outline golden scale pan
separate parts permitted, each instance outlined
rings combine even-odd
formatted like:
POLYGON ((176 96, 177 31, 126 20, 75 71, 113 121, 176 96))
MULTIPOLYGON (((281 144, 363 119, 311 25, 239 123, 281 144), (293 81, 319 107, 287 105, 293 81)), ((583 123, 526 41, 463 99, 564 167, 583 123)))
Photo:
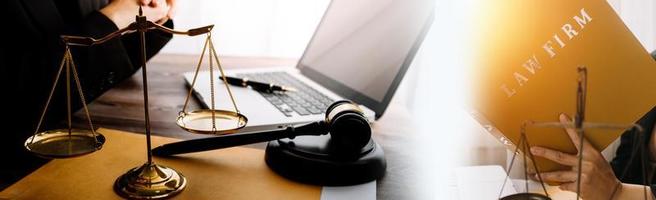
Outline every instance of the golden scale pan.
POLYGON ((246 116, 242 115, 237 108, 236 102, 225 77, 223 69, 218 59, 218 57, 211 39, 211 33, 208 33, 201 55, 194 74, 189 92, 185 100, 185 103, 176 120, 176 124, 183 129, 191 133, 204 134, 221 135, 233 133, 246 126, 248 120, 246 116), (201 66, 206 51, 209 57, 209 72, 211 99, 210 108, 191 111, 186 111, 189 100, 191 97, 201 66), (214 62, 216 62, 224 84, 233 105, 234 111, 220 110, 215 108, 215 89, 214 62))
POLYGON ((57 74, 36 128, 35 133, 25 141, 25 146, 27 150, 39 156, 47 158, 64 158, 80 156, 100 150, 105 141, 104 135, 95 132, 84 97, 76 68, 72 59, 70 48, 67 46, 57 74), (48 130, 40 132, 39 131, 61 75, 64 68, 66 69, 66 80, 68 129, 60 129, 48 130), (89 128, 88 130, 72 128, 71 117, 71 86, 70 75, 73 74, 77 90, 79 95, 88 121, 89 128))
POLYGON ((140 7, 134 22, 126 27, 98 39, 76 36, 61 36, 66 47, 64 55, 47 100, 33 135, 26 140, 24 144, 27 150, 39 156, 47 158, 69 158, 85 155, 100 150, 105 142, 105 138, 102 134, 95 132, 73 59, 69 45, 74 46, 91 46, 103 43, 127 33, 138 32, 140 37, 140 53, 143 81, 145 128, 147 151, 147 163, 131 169, 116 179, 114 186, 114 191, 124 198, 137 199, 150 199, 169 198, 179 193, 186 188, 187 180, 181 173, 172 168, 157 164, 152 159, 150 124, 148 100, 148 94, 145 39, 145 33, 151 30, 157 30, 173 34, 193 36, 206 34, 207 36, 196 70, 191 89, 194 87, 205 52, 208 50, 211 91, 211 108, 191 111, 186 110, 192 91, 188 94, 183 107, 176 120, 177 125, 190 133, 220 135, 234 133, 246 126, 248 119, 239 112, 234 98, 225 78, 222 80, 231 99, 234 111, 215 109, 214 86, 214 61, 218 66, 220 73, 224 74, 211 39, 211 32, 213 25, 183 31, 173 30, 147 20, 140 7), (64 69, 66 69, 66 83, 68 118, 68 128, 40 131, 45 116, 60 78, 64 69), (89 125, 89 130, 71 128, 71 75, 72 73, 89 125))

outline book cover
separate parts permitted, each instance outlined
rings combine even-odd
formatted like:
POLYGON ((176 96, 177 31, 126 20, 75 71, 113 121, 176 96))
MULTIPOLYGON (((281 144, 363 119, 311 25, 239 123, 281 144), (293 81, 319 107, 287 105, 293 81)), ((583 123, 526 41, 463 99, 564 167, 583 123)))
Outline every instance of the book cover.
MULTIPOLYGON (((558 115, 562 112, 574 117, 576 109, 577 68, 584 65, 588 70, 586 121, 621 124, 633 124, 656 105, 656 65, 650 55, 607 2, 603 0, 534 0, 506 1, 482 1, 473 20, 475 25, 476 63, 471 70, 473 81, 473 106, 481 123, 504 144, 512 147, 519 142, 521 124, 525 121, 558 121, 558 115)), ((550 148, 573 154, 578 152, 562 128, 527 128, 527 135, 531 145, 550 148)), ((623 130, 586 130, 585 136, 600 152, 622 134, 623 130)), ((536 161, 541 172, 569 168, 538 157, 536 161)))

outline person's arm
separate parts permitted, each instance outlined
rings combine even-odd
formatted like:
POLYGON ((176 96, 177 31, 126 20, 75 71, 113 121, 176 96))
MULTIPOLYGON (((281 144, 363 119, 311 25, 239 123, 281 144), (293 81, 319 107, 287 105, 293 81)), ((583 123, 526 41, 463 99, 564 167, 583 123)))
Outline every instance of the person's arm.
MULTIPOLYGON (((639 120, 636 123, 642 127, 644 132, 640 135, 640 132, 633 130, 627 131, 623 133, 620 140, 620 144, 616 152, 615 156, 610 163, 616 175, 622 183, 639 184, 649 183, 651 178, 645 180, 645 174, 642 173, 642 161, 646 161, 653 158, 654 154, 654 138, 652 137, 656 120, 656 108, 654 108, 648 112, 639 120), (641 158, 639 148, 642 147, 648 147, 641 149, 645 151, 645 157, 641 158), (641 136, 644 139, 639 139, 638 136, 641 136)), ((652 193, 656 187, 652 185, 652 193)))
MULTIPOLYGON (((139 41, 136 33, 131 33, 113 39, 102 44, 87 47, 71 46, 74 62, 75 62, 85 97, 87 102, 92 101, 117 84, 130 77, 140 68, 140 52, 139 41)), ((106 15, 101 12, 102 9, 91 12, 85 16, 73 26, 62 34, 71 35, 86 36, 96 38, 100 38, 120 29, 114 21, 106 15)), ((150 59, 157 52, 172 38, 171 34, 158 31, 151 31, 146 34, 146 44, 147 59, 150 59)), ((56 125, 65 115, 66 111, 64 92, 56 93, 46 119, 48 120, 44 127, 56 125)), ((133 10, 133 21, 138 12, 138 6, 136 0, 128 0, 134 3, 134 6, 125 9, 133 10)), ((82 105, 80 101, 74 100, 72 105, 74 110, 80 109, 82 105)), ((64 84, 59 84, 57 91, 64 91, 64 84)), ((72 97, 77 98, 78 94, 76 90, 72 90, 72 97)), ((172 28, 172 20, 164 24, 172 28)), ((56 52, 62 56, 63 47, 56 52)), ((115 0, 105 7, 107 7, 119 1, 115 0)), ((154 19, 148 19, 152 21, 157 21, 154 19)))
MULTIPOLYGON (((133 32, 111 40, 105 43, 89 47, 75 47, 73 50, 74 56, 85 90, 85 94, 89 101, 94 99, 116 84, 129 77, 140 68, 140 53, 138 35, 133 32)), ((87 16, 72 34, 100 38, 108 34, 126 26, 133 21, 138 13, 139 3, 134 0, 114 0, 108 5, 98 11, 94 11, 87 16), (128 23, 127 19, 132 19, 128 23)), ((146 44, 147 60, 153 56, 172 38, 171 34, 166 33, 159 31, 151 31, 146 34, 146 44)), ((166 17, 166 11, 170 8, 163 3, 160 3, 159 7, 152 7, 150 4, 143 6, 145 16, 152 21, 157 21, 166 17)), ((163 24, 173 29, 173 22, 167 18, 167 22, 163 24)), ((143 0, 142 3, 148 3, 143 0)))

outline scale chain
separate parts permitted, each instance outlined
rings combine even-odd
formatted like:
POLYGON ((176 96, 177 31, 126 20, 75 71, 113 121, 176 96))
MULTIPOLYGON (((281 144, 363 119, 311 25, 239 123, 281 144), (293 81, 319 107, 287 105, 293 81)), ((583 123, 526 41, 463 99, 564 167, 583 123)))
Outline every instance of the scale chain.
POLYGON ((72 132, 72 125, 71 114, 72 110, 71 105, 71 93, 70 86, 71 88, 70 79, 70 67, 71 69, 70 55, 69 58, 66 63, 66 91, 67 97, 66 95, 67 109, 67 117, 68 135, 70 139, 72 132))
POLYGON ((94 141, 98 144, 97 135, 91 119, 89 110, 85 99, 80 81, 76 67, 74 61, 72 60, 72 56, 68 56, 71 58, 70 63, 74 80, 76 84, 77 88, 80 98, 89 126, 90 129, 94 137, 94 141))
MULTIPOLYGON (((218 59, 218 55, 215 50, 214 46, 211 40, 209 41, 210 49, 210 50, 216 60, 219 70, 223 79, 223 82, 226 83, 228 82, 223 69, 218 59)), ((240 113, 236 104, 236 102, 229 86, 227 85, 229 84, 224 84, 227 90, 236 113, 240 113)))
POLYGON ((182 111, 178 114, 182 114, 186 113, 186 109, 188 105, 189 99, 190 99, 193 92, 193 89, 195 85, 204 56, 207 49, 206 49, 210 40, 209 36, 208 36, 205 41, 203 48, 202 52, 201 50, 201 55, 195 71, 193 79, 192 78, 191 88, 189 91, 182 109, 182 111))
MULTIPOLYGON (((510 177, 510 173, 514 164, 517 154, 519 154, 519 146, 515 146, 515 149, 512 156, 511 161, 507 170, 506 171, 506 176, 504 179, 504 181, 501 188, 501 191, 499 192, 498 199, 501 199, 501 197, 503 194, 503 189, 504 189, 507 182, 510 177)), ((520 138, 519 144, 517 145, 522 145, 524 141, 520 138)))
MULTIPOLYGON (((212 131, 215 133, 217 131, 216 124, 216 120, 215 113, 216 115, 215 102, 215 95, 214 84, 213 65, 213 56, 210 52, 209 57, 209 58, 210 86, 211 109, 212 121, 212 131)), ((214 47, 213 46, 210 41, 210 51, 212 51, 214 47)), ((211 42, 211 33, 208 33, 208 38, 211 42)))
MULTIPOLYGON (((37 134, 38 133, 41 126, 46 113, 53 96, 55 90, 60 77, 65 65, 68 61, 70 53, 70 49, 67 45, 66 48, 64 56, 61 61, 59 69, 56 76, 55 75, 55 80, 52 87, 41 115, 39 121, 38 121, 36 129, 33 135, 33 136, 37 134)), ((32 144, 35 137, 31 137, 30 144, 32 144)))

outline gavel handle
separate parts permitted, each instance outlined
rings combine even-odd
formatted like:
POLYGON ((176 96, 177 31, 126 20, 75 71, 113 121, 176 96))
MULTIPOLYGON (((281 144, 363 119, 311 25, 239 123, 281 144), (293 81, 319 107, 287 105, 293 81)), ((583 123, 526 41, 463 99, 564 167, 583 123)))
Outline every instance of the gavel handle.
POLYGON ((241 133, 230 135, 189 140, 166 144, 155 148, 152 151, 153 155, 158 156, 169 156, 174 155, 220 149, 262 142, 286 138, 292 138, 302 135, 320 135, 327 134, 325 126, 323 122, 314 122, 299 126, 288 126, 273 130, 245 133, 241 133))

